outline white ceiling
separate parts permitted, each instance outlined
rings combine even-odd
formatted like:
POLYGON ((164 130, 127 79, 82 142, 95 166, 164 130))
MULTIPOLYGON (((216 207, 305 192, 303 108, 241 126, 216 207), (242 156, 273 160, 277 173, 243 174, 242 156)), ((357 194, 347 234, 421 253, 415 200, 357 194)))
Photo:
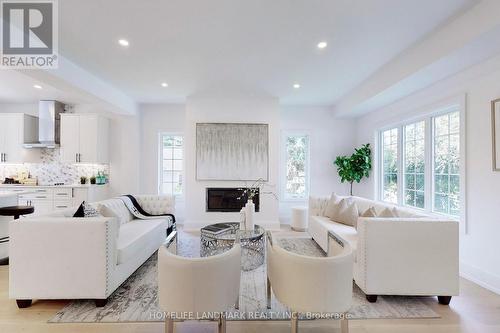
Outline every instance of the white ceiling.
POLYGON ((187 96, 209 90, 242 89, 276 96, 285 104, 332 105, 386 63, 454 16, 471 6, 475 0, 283 0, 213 0, 209 1, 193 0, 65 0, 59 2, 59 47, 62 55, 120 90, 138 102, 175 102, 184 100, 187 96), (130 47, 124 49, 116 43, 120 37, 130 40, 130 47), (320 52, 315 45, 322 40, 328 41, 328 47, 320 52), (302 87, 296 90, 291 87, 297 81, 302 87), (166 81, 169 88, 161 88, 160 83, 166 81))

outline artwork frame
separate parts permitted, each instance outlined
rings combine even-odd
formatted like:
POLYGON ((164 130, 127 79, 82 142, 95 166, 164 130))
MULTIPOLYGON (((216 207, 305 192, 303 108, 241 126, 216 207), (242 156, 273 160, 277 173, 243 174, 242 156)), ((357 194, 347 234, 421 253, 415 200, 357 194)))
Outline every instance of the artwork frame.
POLYGON ((269 181, 269 124, 263 123, 196 123, 196 180, 201 181, 255 181, 261 179, 265 181, 269 181))
POLYGON ((492 137, 492 167, 493 171, 500 171, 500 98, 491 102, 491 115, 492 137))

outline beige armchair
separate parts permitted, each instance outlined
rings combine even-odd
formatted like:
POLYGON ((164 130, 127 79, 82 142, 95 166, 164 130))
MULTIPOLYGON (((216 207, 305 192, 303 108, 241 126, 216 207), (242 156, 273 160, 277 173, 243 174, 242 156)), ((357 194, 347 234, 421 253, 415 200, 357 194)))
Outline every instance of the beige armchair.
POLYGON ((346 313, 351 306, 353 285, 353 255, 349 244, 332 234, 328 257, 310 257, 291 253, 273 243, 272 235, 268 231, 267 254, 268 261, 267 266, 268 282, 267 286, 268 300, 268 308, 270 308, 271 286, 277 300, 292 309, 291 328, 292 333, 298 333, 298 313, 313 313, 322 314, 341 319, 342 333, 348 333, 348 323, 346 313))
POLYGON ((158 250, 158 271, 159 305, 166 314, 165 319, 165 332, 170 333, 174 332, 174 320, 207 320, 206 314, 219 313, 218 319, 220 333, 225 333, 226 329, 225 311, 230 307, 238 304, 241 272, 241 249, 239 243, 235 243, 232 249, 222 254, 214 256, 201 258, 191 258, 181 257, 169 252, 168 248, 162 247, 158 250), (185 313, 195 314, 189 318, 182 317, 185 313))

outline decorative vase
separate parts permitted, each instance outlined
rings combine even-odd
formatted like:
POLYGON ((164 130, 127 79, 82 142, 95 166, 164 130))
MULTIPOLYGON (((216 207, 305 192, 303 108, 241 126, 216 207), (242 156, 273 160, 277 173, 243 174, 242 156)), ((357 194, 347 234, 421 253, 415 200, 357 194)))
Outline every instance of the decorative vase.
POLYGON ((245 206, 245 229, 248 230, 254 230, 254 219, 255 209, 255 205, 252 200, 253 199, 249 199, 245 206))
POLYGON ((245 230, 246 228, 245 222, 246 220, 246 214, 245 207, 243 207, 240 211, 240 230, 245 230))

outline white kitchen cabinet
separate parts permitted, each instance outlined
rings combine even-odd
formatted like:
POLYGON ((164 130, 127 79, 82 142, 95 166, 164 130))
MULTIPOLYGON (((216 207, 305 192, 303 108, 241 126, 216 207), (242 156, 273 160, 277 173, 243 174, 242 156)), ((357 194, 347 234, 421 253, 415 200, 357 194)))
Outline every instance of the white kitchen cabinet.
POLYGON ((0 114, 0 163, 21 163, 34 161, 34 156, 33 152, 27 149, 23 148, 23 144, 27 142, 33 142, 38 140, 38 131, 37 118, 32 116, 21 113, 6 113, 4 114, 0 114))
POLYGON ((32 186, 34 187, 24 186, 2 185, 0 187, 1 191, 18 192, 23 192, 19 197, 19 205, 33 206, 35 210, 31 216, 37 216, 47 214, 53 211, 62 210, 80 205, 83 200, 90 203, 104 200, 109 198, 109 185, 63 186, 32 186))
POLYGON ((103 117, 91 114, 61 114, 61 160, 68 163, 109 163, 109 151, 108 144, 109 120, 103 117))

